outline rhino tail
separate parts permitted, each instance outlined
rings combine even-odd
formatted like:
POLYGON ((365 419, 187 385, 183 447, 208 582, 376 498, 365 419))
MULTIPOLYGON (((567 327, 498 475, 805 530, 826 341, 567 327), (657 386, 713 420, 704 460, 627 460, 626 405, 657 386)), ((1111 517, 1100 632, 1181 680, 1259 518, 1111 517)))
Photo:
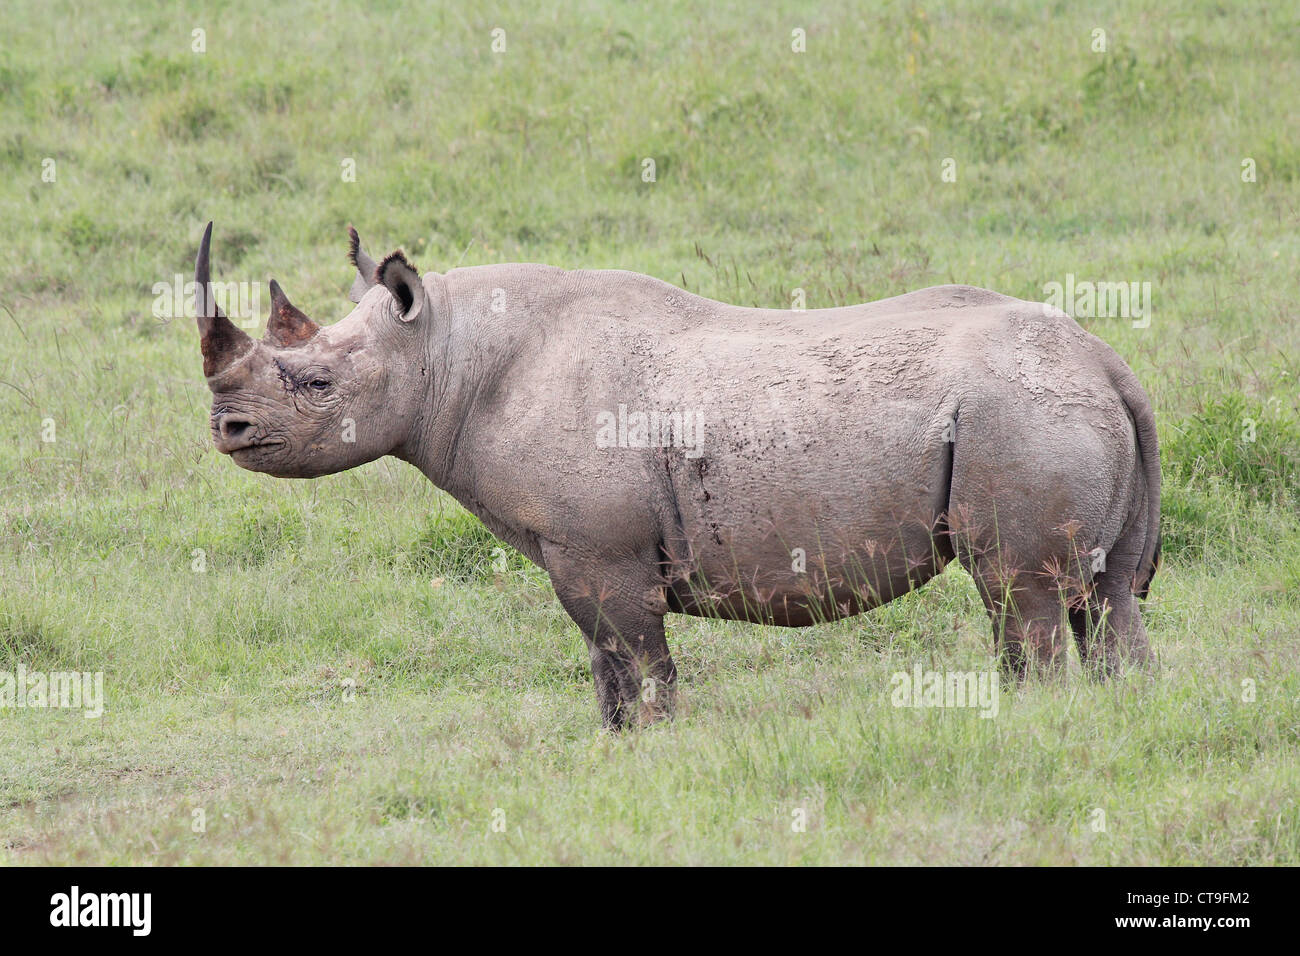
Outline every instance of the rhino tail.
MULTIPOLYGON (((1139 466, 1143 474, 1147 515, 1147 526, 1142 556, 1134 575, 1131 587, 1132 593, 1140 598, 1146 598, 1160 558, 1160 526, 1161 472, 1157 431, 1149 397, 1134 373, 1115 353, 1108 355, 1108 372, 1111 383, 1125 404, 1134 426, 1139 466)), ((1135 513, 1139 506, 1135 501, 1133 506, 1135 513)))

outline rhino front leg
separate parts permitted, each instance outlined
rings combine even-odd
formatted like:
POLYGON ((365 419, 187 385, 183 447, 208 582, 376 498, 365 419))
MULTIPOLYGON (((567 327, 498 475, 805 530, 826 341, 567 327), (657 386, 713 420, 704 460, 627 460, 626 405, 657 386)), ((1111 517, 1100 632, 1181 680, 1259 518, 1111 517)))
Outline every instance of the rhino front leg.
POLYGON ((560 602, 582 632, 588 647, 604 727, 616 731, 632 724, 644 724, 672 713, 675 704, 676 670, 666 642, 663 620, 666 611, 655 553, 639 558, 609 558, 546 542, 542 546, 545 565, 560 602))

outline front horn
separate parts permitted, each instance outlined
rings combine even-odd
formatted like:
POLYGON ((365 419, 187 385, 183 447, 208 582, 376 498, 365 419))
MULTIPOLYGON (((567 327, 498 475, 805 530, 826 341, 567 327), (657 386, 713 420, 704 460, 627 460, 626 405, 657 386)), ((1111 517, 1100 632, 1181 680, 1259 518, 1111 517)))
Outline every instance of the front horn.
POLYGON ((217 374, 256 346, 254 341, 227 318, 217 306, 210 287, 210 242, 213 224, 209 222, 205 230, 195 263, 195 307, 205 376, 210 377, 217 374))

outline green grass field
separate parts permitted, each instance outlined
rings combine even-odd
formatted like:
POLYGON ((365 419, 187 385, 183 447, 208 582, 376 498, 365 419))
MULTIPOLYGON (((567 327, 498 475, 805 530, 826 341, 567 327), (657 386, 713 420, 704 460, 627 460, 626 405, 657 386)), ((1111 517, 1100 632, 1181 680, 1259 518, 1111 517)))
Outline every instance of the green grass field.
POLYGON ((159 2, 110 7, 13 0, 0 15, 0 670, 103 671, 105 714, 0 707, 0 861, 11 864, 337 863, 1300 864, 1300 283, 1300 7, 1171 0, 1102 3, 1086 14, 1065 3, 801 4, 569 2, 554 12, 492 4, 224 4, 197 18, 159 2), (1152 321, 1081 319, 1132 364, 1156 405, 1165 474, 1164 561, 1144 610, 1161 671, 1099 686, 1080 675, 1004 691, 999 713, 891 707, 890 675, 914 667, 986 671, 994 665, 989 625, 970 579, 955 566, 916 593, 863 617, 800 631, 670 617, 670 638, 684 682, 678 719, 617 737, 601 732, 584 645, 544 578, 411 468, 392 459, 308 483, 248 474, 212 449, 194 322, 155 317, 153 285, 188 272, 208 218, 219 279, 261 284, 274 275, 301 308, 324 322, 347 314, 346 224, 377 254, 402 246, 422 270, 511 261, 634 269, 736 304, 789 307, 796 287, 814 309, 958 281, 1041 300, 1046 282, 1150 281, 1152 321))

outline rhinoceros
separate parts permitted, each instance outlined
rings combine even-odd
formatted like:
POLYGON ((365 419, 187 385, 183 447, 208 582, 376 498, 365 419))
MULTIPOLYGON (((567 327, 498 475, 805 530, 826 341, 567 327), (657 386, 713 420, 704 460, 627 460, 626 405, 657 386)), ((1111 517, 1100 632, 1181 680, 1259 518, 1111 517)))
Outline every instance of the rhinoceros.
POLYGON ((420 275, 400 250, 376 263, 349 226, 353 310, 324 328, 293 306, 273 279, 266 336, 254 341, 220 312, 209 286, 210 222, 195 260, 196 308, 215 446, 242 468, 286 478, 313 478, 390 455, 412 464, 547 574, 561 603, 586 638, 603 723, 612 730, 673 712, 678 680, 663 629, 667 612, 794 627, 861 613, 916 588, 955 559, 972 575, 993 624, 994 644, 1009 680, 1062 672, 1071 635, 1086 669, 1103 677, 1123 665, 1153 662, 1136 597, 1145 597, 1158 560, 1161 473, 1152 405, 1134 373, 1114 351, 1059 310, 978 288, 948 284, 856 306, 800 311, 734 307, 634 272, 569 270, 537 264, 486 265, 420 275))

